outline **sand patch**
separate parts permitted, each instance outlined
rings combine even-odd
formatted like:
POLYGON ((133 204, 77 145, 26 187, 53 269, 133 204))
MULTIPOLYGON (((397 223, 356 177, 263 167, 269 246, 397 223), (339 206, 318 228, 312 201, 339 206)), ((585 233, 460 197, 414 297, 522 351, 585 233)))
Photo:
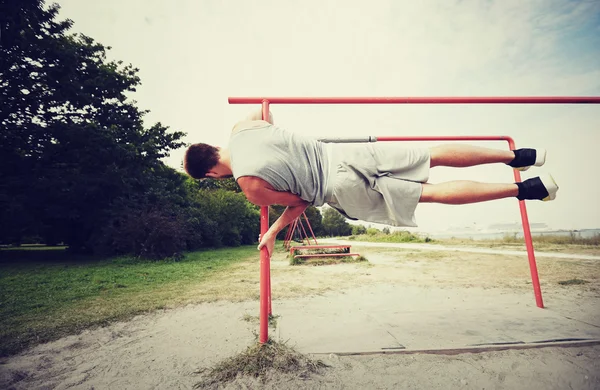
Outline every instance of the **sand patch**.
MULTIPOLYGON (((277 253, 272 262, 274 315, 281 315, 271 335, 301 346, 324 346, 323 340, 361 340, 381 349, 380 340, 397 349, 440 344, 454 345, 512 338, 531 340, 540 339, 555 327, 590 338, 600 329, 599 266, 595 261, 543 258, 537 260, 547 309, 534 308, 527 258, 517 256, 361 248, 356 246, 370 263, 344 264, 316 267, 290 267, 284 253, 277 253), (561 280, 582 279, 588 283, 560 285, 561 280), (516 317, 516 313, 529 315, 535 328, 528 327, 528 316, 516 317), (493 335, 486 334, 486 329, 497 329, 493 335), (497 333, 501 327, 514 330, 497 333), (564 327, 561 321, 568 321, 569 327, 564 327)), ((243 351, 255 343, 256 322, 243 319, 258 314, 258 257, 256 262, 241 263, 225 274, 185 290, 168 292, 177 296, 173 307, 43 344, 0 362, 0 388, 29 389, 105 389, 191 388, 201 379, 196 372, 243 351)), ((323 374, 304 379, 288 374, 271 375, 265 385, 250 379, 238 379, 225 388, 305 389, 322 388, 422 388, 435 389, 460 388, 561 389, 565 388, 592 389, 600 387, 600 346, 459 354, 455 356, 420 355, 384 355, 362 356, 313 355, 331 366, 323 374)))

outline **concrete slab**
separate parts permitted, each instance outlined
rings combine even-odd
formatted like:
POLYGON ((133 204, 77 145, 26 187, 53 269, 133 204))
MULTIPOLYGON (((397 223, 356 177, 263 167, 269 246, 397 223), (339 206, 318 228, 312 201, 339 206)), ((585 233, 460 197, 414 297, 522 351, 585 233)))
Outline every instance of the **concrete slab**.
POLYGON ((592 324, 565 317, 558 307, 552 310, 536 308, 529 293, 500 293, 496 290, 487 290, 475 288, 449 289, 380 285, 380 286, 360 288, 344 294, 336 293, 300 300, 273 301, 273 311, 279 315, 277 337, 281 340, 287 340, 299 350, 306 353, 365 352, 400 350, 447 349, 504 344, 524 344, 565 340, 600 340, 600 324, 592 324))

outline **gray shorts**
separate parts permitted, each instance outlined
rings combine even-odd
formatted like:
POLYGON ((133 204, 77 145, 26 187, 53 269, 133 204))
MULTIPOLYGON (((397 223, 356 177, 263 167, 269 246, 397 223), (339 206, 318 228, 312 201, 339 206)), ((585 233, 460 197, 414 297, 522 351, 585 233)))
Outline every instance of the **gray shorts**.
POLYGON ((422 192, 422 184, 429 180, 430 160, 430 148, 401 148, 397 142, 375 142, 368 143, 328 144, 330 166, 325 199, 328 204, 350 219, 396 226, 418 227, 414 214, 422 192))

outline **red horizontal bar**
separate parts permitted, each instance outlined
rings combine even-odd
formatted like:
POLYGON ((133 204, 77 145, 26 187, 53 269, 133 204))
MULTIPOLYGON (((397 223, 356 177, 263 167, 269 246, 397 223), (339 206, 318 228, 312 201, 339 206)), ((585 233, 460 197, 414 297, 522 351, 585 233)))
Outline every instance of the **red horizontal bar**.
POLYGON ((346 248, 350 249, 351 245, 307 245, 305 246, 291 246, 290 249, 290 255, 292 255, 295 250, 308 249, 306 250, 313 249, 346 249, 346 248))
POLYGON ((294 249, 328 249, 345 248, 349 248, 352 246, 350 245, 307 245, 303 246, 295 246, 291 247, 292 251, 294 249))
POLYGON ((529 96, 525 97, 228 97, 229 104, 260 104, 265 100, 272 104, 600 104, 600 96, 529 96))
POLYGON ((509 141, 513 139, 508 136, 378 136, 374 138, 378 141, 467 141, 465 140, 474 141, 509 141))
POLYGON ((317 254, 297 255, 293 257, 296 258, 306 258, 325 257, 347 257, 345 256, 351 257, 356 256, 360 256, 360 254, 356 253, 332 253, 328 254, 317 254))

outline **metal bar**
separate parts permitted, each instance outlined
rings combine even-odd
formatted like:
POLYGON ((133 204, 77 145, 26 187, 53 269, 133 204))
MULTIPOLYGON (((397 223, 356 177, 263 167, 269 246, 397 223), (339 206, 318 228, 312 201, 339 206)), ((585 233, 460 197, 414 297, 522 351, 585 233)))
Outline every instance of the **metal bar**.
MULTIPOLYGON (((316 238, 313 231, 310 223, 304 211, 303 214, 303 215, 305 219, 310 231, 312 236, 316 246, 317 245, 318 245, 316 238)), ((310 241, 309 244, 310 246, 310 241)))
MULTIPOLYGON (((543 300, 535 256, 530 227, 525 201, 523 200, 519 200, 519 205, 525 242, 527 251, 533 288, 537 307, 544 308, 543 300)), ((520 172, 513 168, 515 182, 521 182, 520 172)), ((511 137, 508 141, 510 151, 516 149, 514 140, 511 137)))
POLYGON ((310 245, 310 240, 308 236, 307 232, 302 221, 300 217, 298 217, 299 222, 301 229, 301 233, 305 234, 304 235, 303 242, 304 244, 304 238, 306 238, 307 244, 308 245, 310 245))
MULTIPOLYGON (((594 96, 540 96, 538 97, 350 97, 346 98, 336 97, 307 98, 299 97, 279 97, 267 98, 245 97, 230 97, 228 100, 230 104, 262 104, 262 118, 268 121, 270 104, 600 104, 600 97, 594 96)), ((271 307, 270 262, 268 250, 264 247, 261 251, 260 321, 260 343, 265 343, 268 339, 268 315, 272 314, 271 307)), ((510 148, 514 150, 514 139, 504 136, 493 137, 487 136, 462 136, 440 137, 429 136, 421 137, 391 137, 364 138, 360 140, 354 139, 323 139, 323 142, 364 142, 387 141, 418 141, 471 140, 507 140, 510 148)), ((542 297, 526 208, 524 201, 519 201, 525 239, 529 258, 530 268, 537 307, 543 307, 542 297)), ((268 207, 261 207, 261 234, 265 234, 269 228, 268 215, 268 207)), ((520 181, 520 173, 514 169, 515 180, 520 181)))
POLYGON ((360 254, 358 253, 331 253, 325 254, 311 254, 299 255, 295 255, 294 258, 306 258, 327 257, 347 257, 345 256, 351 257, 356 256, 360 256, 360 254))
MULTIPOLYGON (((544 308, 538 272, 537 268, 529 222, 526 208, 525 201, 519 201, 519 205, 523 228, 525 242, 527 250, 534 293, 536 304, 539 308, 544 308)), ((432 136, 416 136, 412 137, 406 136, 398 137, 394 136, 388 137, 378 137, 376 139, 383 142, 386 141, 437 141, 441 140, 450 141, 462 140, 479 141, 489 141, 500 140, 508 142, 509 151, 516 149, 514 140, 508 136, 446 136, 442 137, 432 136)), ((521 182, 520 171, 513 169, 515 182, 521 182)))
POLYGON ((352 246, 350 245, 308 245, 306 246, 296 246, 292 249, 302 250, 315 249, 344 249, 349 248, 352 246))
MULTIPOLYGON (((260 256, 260 328, 259 341, 261 344, 268 342, 268 329, 270 306, 270 257, 267 248, 265 247, 261 249, 260 256)), ((267 232, 269 228, 269 208, 266 206, 262 206, 260 220, 261 218, 261 236, 264 236, 267 232)), ((262 115, 263 119, 268 120, 269 116, 269 102, 266 100, 261 101, 262 107, 262 115)))
POLYGON ((508 136, 475 136, 469 135, 467 136, 382 136, 372 137, 379 141, 468 141, 496 141, 500 140, 507 141, 512 138, 508 136))
POLYGON ((344 138, 325 138, 317 139, 320 141, 326 143, 358 143, 371 142, 375 142, 377 141, 376 137, 368 136, 366 137, 344 138))
POLYGON ((292 224, 288 225, 290 226, 289 233, 290 233, 287 240, 285 247, 287 250, 291 246, 291 242, 293 239, 294 233, 296 229, 297 225, 298 219, 295 219, 292 224))
POLYGON ((228 97, 229 104, 261 104, 265 99, 271 104, 600 104, 600 96, 537 96, 515 97, 491 97, 486 97, 263 97, 228 97))
POLYGON ((288 249, 288 243, 290 239, 292 230, 293 230, 293 221, 292 223, 288 225, 288 230, 287 228, 286 234, 284 240, 284 248, 288 249))

